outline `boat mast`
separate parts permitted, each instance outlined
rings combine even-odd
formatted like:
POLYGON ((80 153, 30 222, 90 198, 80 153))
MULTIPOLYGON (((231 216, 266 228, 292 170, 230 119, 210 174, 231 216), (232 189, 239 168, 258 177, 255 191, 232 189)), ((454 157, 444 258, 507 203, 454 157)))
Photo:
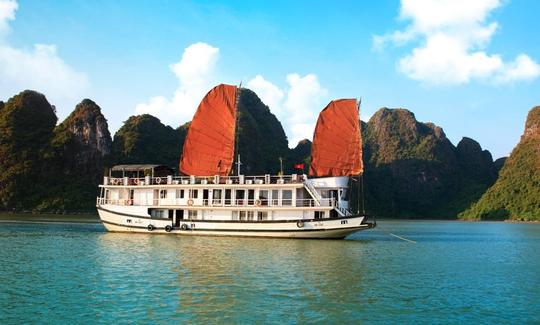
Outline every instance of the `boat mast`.
MULTIPOLYGON (((235 106, 235 142, 234 147, 235 145, 235 151, 238 152, 236 166, 237 164, 237 175, 240 176, 241 174, 241 169, 240 167, 242 163, 241 164, 239 149, 239 134, 238 130, 239 124, 239 111, 238 107, 240 96, 241 89, 242 85, 241 81, 239 85, 237 88, 235 106)), ((233 161, 234 159, 234 153, 233 155, 233 161)))
MULTIPOLYGON (((365 203, 364 190, 364 186, 363 171, 358 175, 357 186, 357 214, 359 214, 360 210, 360 200, 362 204, 362 214, 365 215, 365 203)), ((360 133, 359 136, 362 140, 361 133, 360 108, 362 99, 362 97, 360 97, 357 106, 359 114, 358 113, 359 119, 359 131, 360 133)), ((361 152, 361 147, 360 150, 361 152)))

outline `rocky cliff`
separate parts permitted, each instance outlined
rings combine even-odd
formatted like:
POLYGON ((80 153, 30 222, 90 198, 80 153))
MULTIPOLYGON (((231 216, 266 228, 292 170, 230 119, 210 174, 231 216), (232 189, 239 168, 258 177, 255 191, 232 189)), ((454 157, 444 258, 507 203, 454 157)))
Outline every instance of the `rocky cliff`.
MULTIPOLYGON (((501 178, 466 215, 476 218, 526 217, 532 219, 538 208, 538 150, 539 108, 532 109, 521 142, 506 162, 502 158, 493 163, 492 156, 471 138, 463 138, 456 147, 449 141, 441 128, 431 123, 418 122, 409 110, 383 108, 373 115, 369 122, 362 125, 365 172, 364 177, 367 212, 378 216, 401 218, 452 218, 478 200, 488 187, 492 185, 502 164, 501 178), (498 207, 492 212, 491 205, 498 207)), ((82 101, 70 116, 58 126, 54 108, 43 95, 32 91, 25 91, 0 105, 0 167, 3 171, 0 178, 1 207, 11 209, 37 209, 45 211, 92 209, 97 187, 106 166, 127 163, 158 163, 177 168, 189 122, 175 129, 161 123, 157 118, 149 115, 133 116, 128 119, 111 140, 106 120, 97 104, 87 99, 82 101)), ((293 149, 288 149, 287 140, 281 124, 254 92, 243 88, 240 92, 238 108, 237 151, 242 157, 242 172, 247 175, 277 173, 280 167, 279 157, 283 157, 283 166, 286 173, 300 172, 292 167, 297 163, 304 163, 307 171, 310 163, 311 141, 303 140, 293 149)))
POLYGON ((528 114, 523 135, 519 143, 504 163, 497 180, 471 208, 461 214, 461 218, 489 220, 513 219, 518 220, 540 220, 540 106, 532 109, 528 114))
POLYGON ((43 94, 29 90, 25 90, 7 101, 0 109, 0 206, 5 209, 22 209, 39 205, 42 195, 47 189, 48 180, 47 176, 51 166, 50 151, 50 142, 53 136, 53 132, 57 119, 54 109, 47 100, 43 94))
MULTIPOLYGON (((252 175, 277 174, 280 169, 280 164, 279 157, 286 158, 289 151, 287 138, 280 122, 270 110, 259 98, 253 91, 241 87, 238 105, 237 145, 235 158, 240 153, 242 164, 241 169, 243 174, 252 175)), ((291 163, 287 161, 284 161, 285 166, 291 163)))
POLYGON ((289 150, 289 152, 286 167, 284 169, 286 173, 305 173, 307 174, 309 170, 309 166, 311 162, 311 155, 312 143, 309 139, 304 139, 299 141, 296 147, 289 150), (304 170, 300 171, 294 168, 294 164, 304 164, 304 170))
POLYGON ((111 138, 106 120, 97 104, 89 99, 85 99, 75 107, 74 111, 59 125, 54 130, 54 136, 51 142, 51 148, 50 159, 55 162, 49 173, 51 180, 47 193, 43 195, 43 200, 37 209, 49 211, 89 210, 93 208, 98 186, 104 173, 104 162, 111 149, 111 138))
POLYGON ((88 99, 84 99, 81 103, 76 106, 74 111, 56 128, 55 132, 58 137, 66 136, 61 133, 68 133, 77 148, 76 152, 72 152, 72 156, 74 164, 73 168, 79 172, 84 173, 90 173, 99 177, 103 172, 103 164, 104 158, 111 152, 112 141, 107 122, 101 111, 101 108, 94 102, 88 99))
POLYGON ((482 194, 495 178, 493 162, 488 151, 483 151, 478 143, 466 137, 459 143, 457 148, 448 140, 442 128, 430 123, 422 123, 417 121, 413 113, 407 110, 382 108, 375 113, 363 129, 365 173, 366 208, 368 212, 381 216, 401 218, 453 218, 482 194))
POLYGON ((188 124, 182 126, 175 130, 171 127, 165 125, 157 118, 147 114, 136 116, 131 116, 115 134, 112 146, 111 156, 108 165, 125 164, 163 164, 177 170, 180 156, 182 151, 183 142, 187 133, 188 124))

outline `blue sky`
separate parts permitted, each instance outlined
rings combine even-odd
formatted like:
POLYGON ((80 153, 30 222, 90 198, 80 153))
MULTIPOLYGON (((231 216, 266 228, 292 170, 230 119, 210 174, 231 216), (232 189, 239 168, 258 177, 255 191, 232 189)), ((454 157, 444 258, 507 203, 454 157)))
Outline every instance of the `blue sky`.
POLYGON ((540 1, 524 0, 503 1, 493 0, 460 1, 436 0, 412 0, 371 2, 257 1, 190 2, 186 1, 50 1, 0 0, 0 99, 5 100, 23 89, 29 88, 43 92, 56 107, 61 120, 84 98, 91 98, 100 104, 113 132, 131 115, 148 111, 174 127, 190 119, 198 101, 211 86, 220 82, 246 85, 256 91, 282 122, 291 142, 310 135, 318 112, 333 98, 362 97, 362 119, 366 120, 380 107, 402 107, 413 111, 420 121, 430 121, 442 127, 455 145, 464 135, 475 139, 495 157, 506 156, 520 139, 527 111, 540 103, 540 41, 537 32, 540 28, 540 1))

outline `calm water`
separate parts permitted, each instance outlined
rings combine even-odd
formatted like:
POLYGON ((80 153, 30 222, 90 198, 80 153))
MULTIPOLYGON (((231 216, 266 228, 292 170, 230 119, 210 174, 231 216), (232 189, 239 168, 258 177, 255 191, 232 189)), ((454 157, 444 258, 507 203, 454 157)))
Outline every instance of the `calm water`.
POLYGON ((288 240, 137 235, 106 233, 100 224, 32 224, 0 223, 0 324, 38 323, 166 323, 170 322, 275 323, 315 322, 322 323, 395 322, 404 323, 450 323, 457 322, 492 323, 540 323, 540 225, 522 224, 442 222, 383 222, 374 230, 362 232, 341 241, 288 240), (416 244, 391 237, 389 232, 414 240, 416 244))

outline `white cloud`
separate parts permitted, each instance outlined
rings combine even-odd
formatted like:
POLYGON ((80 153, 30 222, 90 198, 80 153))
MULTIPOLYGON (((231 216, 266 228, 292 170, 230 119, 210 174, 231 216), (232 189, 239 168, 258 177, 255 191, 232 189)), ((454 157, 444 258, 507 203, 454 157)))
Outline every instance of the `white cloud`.
POLYGON ((201 100, 214 84, 214 78, 215 68, 219 55, 219 49, 211 46, 205 43, 200 42, 190 45, 185 49, 181 59, 178 63, 172 64, 170 67, 178 79, 179 86, 173 95, 171 99, 161 96, 151 98, 145 103, 138 104, 135 109, 136 114, 142 114, 146 113, 151 114, 159 118, 165 123, 175 127, 184 122, 191 120, 201 100))
MULTIPOLYGON (((0 98, 6 99, 25 89, 32 89, 44 93, 52 104, 57 106, 60 115, 67 115, 81 98, 89 85, 86 75, 77 71, 62 60, 55 45, 36 44, 30 49, 24 49, 13 47, 6 41, 1 41, 0 46, 0 98)), ((18 7, 17 1, 0 1, 0 34, 9 30, 8 20, 15 20, 15 11, 18 7)))
POLYGON ((538 64, 525 54, 518 56, 513 63, 504 62, 499 54, 488 54, 485 49, 497 30, 498 26, 496 22, 487 22, 489 15, 492 11, 501 6, 501 0, 401 0, 400 18, 411 23, 402 31, 397 31, 381 36, 377 35, 373 36, 373 47, 378 50, 382 49, 386 44, 393 44, 399 46, 413 42, 420 43, 410 53, 399 60, 397 66, 398 70, 412 79, 431 84, 462 84, 467 83, 474 79, 494 81, 500 83, 534 79, 540 75, 540 70, 538 64))
POLYGON ((0 37, 1 35, 9 30, 9 26, 8 21, 16 19, 15 18, 15 12, 18 8, 18 3, 14 0, 2 0, 4 1, 0 1, 0 37))
POLYGON ((306 138, 311 139, 313 135, 314 128, 318 114, 324 106, 327 99, 328 91, 321 86, 316 75, 310 74, 303 76, 294 73, 286 76, 288 87, 286 90, 282 90, 277 86, 258 75, 247 83, 247 86, 258 94, 262 101, 269 106, 271 110, 283 124, 284 128, 289 140, 289 144, 292 148, 301 140, 306 138))
POLYGON ((499 77, 498 81, 503 82, 509 82, 517 80, 531 80, 536 78, 540 73, 540 65, 535 62, 528 56, 524 54, 520 54, 515 61, 507 65, 503 73, 499 77))

